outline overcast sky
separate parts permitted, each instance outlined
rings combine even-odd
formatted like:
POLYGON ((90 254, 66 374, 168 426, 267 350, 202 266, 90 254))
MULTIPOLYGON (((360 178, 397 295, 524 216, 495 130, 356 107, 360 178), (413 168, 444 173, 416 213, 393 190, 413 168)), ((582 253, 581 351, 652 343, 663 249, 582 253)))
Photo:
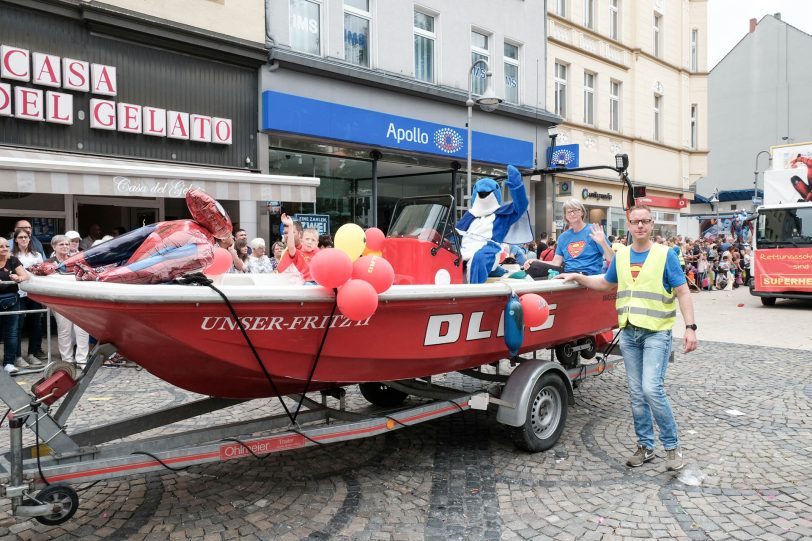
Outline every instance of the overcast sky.
POLYGON ((708 0, 708 67, 709 71, 746 35, 749 29, 749 19, 754 18, 760 20, 764 15, 780 12, 782 16, 782 20, 804 32, 812 34, 812 0, 708 0))

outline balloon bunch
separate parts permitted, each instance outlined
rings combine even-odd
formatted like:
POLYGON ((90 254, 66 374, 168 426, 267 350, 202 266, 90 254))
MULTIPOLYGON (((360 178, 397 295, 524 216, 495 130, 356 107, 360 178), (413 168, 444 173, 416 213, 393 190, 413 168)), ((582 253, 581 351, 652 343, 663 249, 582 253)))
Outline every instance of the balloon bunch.
POLYGON ((385 292, 394 283, 394 270, 389 262, 381 256, 385 236, 382 231, 376 228, 371 228, 364 231, 360 226, 353 224, 345 224, 338 229, 334 238, 335 248, 322 249, 314 255, 310 263, 310 271, 313 278, 320 286, 337 290, 336 299, 337 306, 341 313, 350 320, 359 321, 365 320, 374 314, 378 305, 378 294, 385 292))

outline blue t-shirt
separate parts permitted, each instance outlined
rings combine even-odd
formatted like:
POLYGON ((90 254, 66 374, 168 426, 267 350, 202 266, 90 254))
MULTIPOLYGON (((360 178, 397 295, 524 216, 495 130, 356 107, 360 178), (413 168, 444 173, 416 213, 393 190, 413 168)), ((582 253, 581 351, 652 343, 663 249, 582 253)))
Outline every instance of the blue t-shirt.
MULTIPOLYGON (((687 282, 686 276, 679 263, 676 253, 672 250, 668 250, 663 281, 663 285, 667 292, 671 292, 673 288, 679 287, 687 282)), ((630 262, 632 269, 632 274, 635 278, 651 250, 641 252, 637 252, 631 249, 630 262), (637 266, 637 272, 634 271, 637 266)), ((609 283, 618 283, 617 271, 616 266, 617 256, 611 262, 609 267, 604 277, 609 283)))
MULTIPOLYGON (((563 257, 564 272, 573 272, 584 273, 588 275, 596 275, 602 273, 604 266, 604 249, 590 237, 591 226, 587 225, 579 232, 569 229, 561 234, 556 245, 555 254, 563 257)), ((607 236, 606 243, 610 244, 607 236)))

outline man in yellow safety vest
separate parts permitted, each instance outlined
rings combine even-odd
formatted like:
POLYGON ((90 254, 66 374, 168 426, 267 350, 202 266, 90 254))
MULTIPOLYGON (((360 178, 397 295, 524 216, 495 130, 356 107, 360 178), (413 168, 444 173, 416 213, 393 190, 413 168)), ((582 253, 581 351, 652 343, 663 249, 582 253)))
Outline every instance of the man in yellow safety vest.
POLYGON ((694 351, 697 345, 694 312, 689 288, 675 252, 666 246, 652 242, 651 237, 654 222, 649 207, 642 205, 630 208, 627 217, 628 226, 633 238, 632 246, 620 248, 605 275, 586 276, 574 273, 563 273, 558 277, 597 290, 609 290, 617 284, 617 296, 616 305, 621 333, 619 344, 624 358, 635 430, 638 440, 638 449, 627 461, 627 466, 638 467, 654 459, 655 438, 652 419, 658 424, 660 440, 666 451, 666 470, 672 471, 680 470, 684 465, 674 414, 664 388, 664 380, 672 345, 672 328, 676 320, 675 299, 687 325, 683 341, 683 353, 694 351))

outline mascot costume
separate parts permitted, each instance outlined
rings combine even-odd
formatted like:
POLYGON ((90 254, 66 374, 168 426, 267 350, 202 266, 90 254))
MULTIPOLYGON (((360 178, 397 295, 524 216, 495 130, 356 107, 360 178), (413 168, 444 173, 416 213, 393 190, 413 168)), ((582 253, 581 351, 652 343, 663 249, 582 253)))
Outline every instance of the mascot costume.
POLYGON ((473 187, 471 208, 457 223, 456 228, 462 237, 461 246, 461 256, 467 264, 467 278, 469 283, 484 283, 492 272, 497 268, 499 261, 498 257, 502 249, 501 244, 521 244, 531 242, 533 237, 528 211, 528 199, 521 175, 515 167, 509 164, 507 183, 513 202, 502 205, 500 185, 494 180, 489 178, 479 180, 473 187))

